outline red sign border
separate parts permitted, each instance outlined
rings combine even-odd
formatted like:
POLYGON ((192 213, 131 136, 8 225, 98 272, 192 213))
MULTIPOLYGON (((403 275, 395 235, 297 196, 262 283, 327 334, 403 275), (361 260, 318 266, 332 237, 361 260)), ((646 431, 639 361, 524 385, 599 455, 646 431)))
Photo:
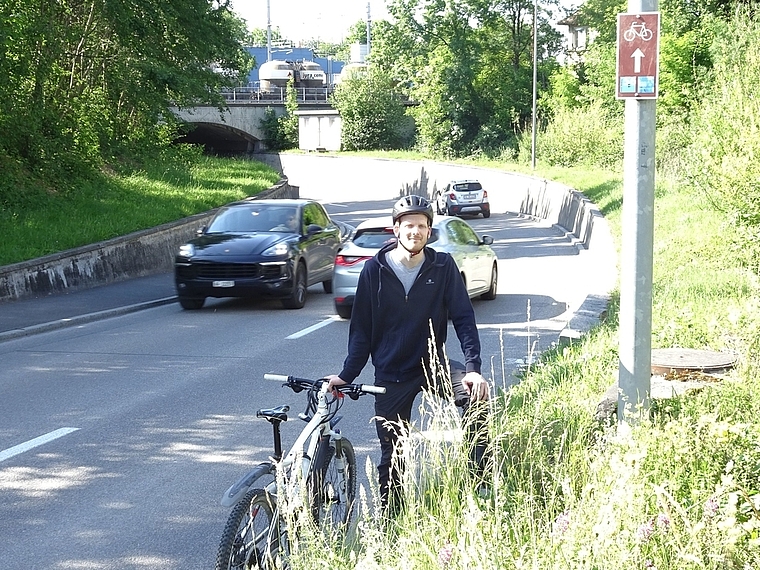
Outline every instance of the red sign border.
MULTIPOLYGON (((655 99, 658 97, 659 83, 659 56, 660 34, 661 14, 658 10, 653 12, 618 13, 617 24, 616 77, 616 99, 627 99, 631 98, 638 99, 655 99), (620 87, 622 78, 620 61, 622 48, 621 41, 622 34, 621 25, 621 21, 624 17, 629 16, 635 17, 640 16, 650 16, 652 15, 656 16, 657 28, 657 32, 654 38, 656 43, 654 83, 654 93, 640 93, 636 92, 628 93, 621 93, 620 87)), ((631 76, 638 78, 638 75, 631 76)))

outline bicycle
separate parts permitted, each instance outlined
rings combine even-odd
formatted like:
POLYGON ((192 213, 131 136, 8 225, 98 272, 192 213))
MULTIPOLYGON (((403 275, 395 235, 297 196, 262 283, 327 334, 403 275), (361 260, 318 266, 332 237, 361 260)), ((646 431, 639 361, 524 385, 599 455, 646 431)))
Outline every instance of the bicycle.
POLYGON ((356 497, 356 460, 352 444, 335 427, 341 418, 337 413, 344 403, 344 394, 356 401, 361 395, 385 393, 385 389, 371 385, 350 384, 336 388, 336 393, 327 392, 327 382, 323 380, 312 380, 276 374, 264 374, 266 380, 278 381, 295 392, 307 391, 307 408, 299 417, 307 423, 287 454, 283 458, 280 428, 281 423, 287 420, 290 407, 286 405, 256 411, 256 416, 271 422, 273 437, 273 454, 270 459, 254 467, 226 491, 221 502, 223 506, 233 507, 225 526, 217 553, 215 570, 250 569, 269 569, 277 567, 277 560, 286 558, 288 551, 287 523, 279 509, 277 471, 281 470, 285 481, 295 480, 293 493, 288 492, 287 499, 297 497, 296 493, 305 491, 306 504, 314 522, 326 530, 343 532, 350 522, 356 497))

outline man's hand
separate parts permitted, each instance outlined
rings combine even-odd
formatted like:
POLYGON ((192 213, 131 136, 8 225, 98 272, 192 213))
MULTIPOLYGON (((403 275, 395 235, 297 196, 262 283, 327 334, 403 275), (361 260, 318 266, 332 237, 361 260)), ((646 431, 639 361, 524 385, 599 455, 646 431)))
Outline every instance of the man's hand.
POLYGON ((337 375, 330 375, 325 377, 326 380, 328 380, 328 391, 333 392, 334 388, 340 386, 348 384, 348 382, 344 381, 337 375))
POLYGON ((490 391, 488 383, 483 377, 482 375, 476 372, 468 372, 462 379, 462 383, 467 391, 470 395, 471 401, 484 401, 489 399, 490 391))

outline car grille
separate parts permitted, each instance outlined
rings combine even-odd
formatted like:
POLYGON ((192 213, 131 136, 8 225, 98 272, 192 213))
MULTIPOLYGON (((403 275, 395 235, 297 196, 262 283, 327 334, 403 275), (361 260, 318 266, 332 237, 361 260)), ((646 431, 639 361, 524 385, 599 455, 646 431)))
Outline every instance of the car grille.
POLYGON ((196 263, 189 267, 179 268, 180 275, 187 278, 194 278, 218 280, 224 280, 268 278, 278 278, 281 274, 281 265, 241 264, 213 263, 210 264, 202 263, 196 263))

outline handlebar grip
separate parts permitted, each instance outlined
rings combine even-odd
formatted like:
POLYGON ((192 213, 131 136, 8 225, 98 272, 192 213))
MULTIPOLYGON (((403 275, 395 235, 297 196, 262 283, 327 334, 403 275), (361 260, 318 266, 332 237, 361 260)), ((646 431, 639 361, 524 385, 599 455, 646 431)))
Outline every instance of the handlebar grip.
POLYGON ((373 385, 367 385, 365 384, 360 387, 363 392, 375 394, 386 394, 386 388, 373 385))
POLYGON ((265 380, 281 382, 288 382, 290 377, 286 375, 268 373, 264 373, 264 378, 265 380))

